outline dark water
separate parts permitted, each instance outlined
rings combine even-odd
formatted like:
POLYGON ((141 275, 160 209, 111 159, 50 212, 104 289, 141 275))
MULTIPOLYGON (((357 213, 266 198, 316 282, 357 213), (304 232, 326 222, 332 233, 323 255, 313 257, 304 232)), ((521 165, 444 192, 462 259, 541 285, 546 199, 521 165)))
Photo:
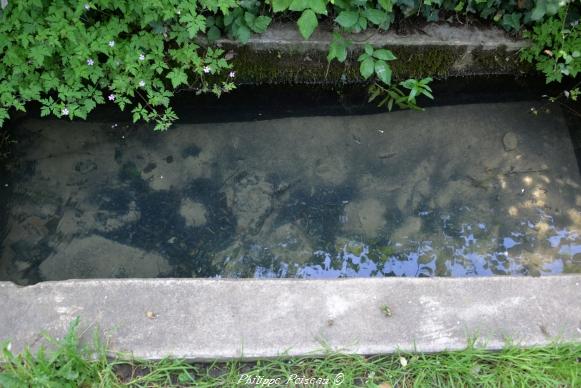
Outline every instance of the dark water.
POLYGON ((407 276, 479 276, 509 274, 534 275, 581 272, 581 180, 567 121, 559 110, 537 116, 529 114, 535 102, 523 101, 431 107, 422 113, 412 112, 342 116, 289 117, 270 120, 225 122, 181 124, 163 134, 122 122, 69 122, 29 118, 19 121, 13 131, 20 140, 13 153, 18 156, 3 179, 0 196, 3 200, 0 271, 1 278, 23 283, 72 278, 142 277, 294 277, 407 276))

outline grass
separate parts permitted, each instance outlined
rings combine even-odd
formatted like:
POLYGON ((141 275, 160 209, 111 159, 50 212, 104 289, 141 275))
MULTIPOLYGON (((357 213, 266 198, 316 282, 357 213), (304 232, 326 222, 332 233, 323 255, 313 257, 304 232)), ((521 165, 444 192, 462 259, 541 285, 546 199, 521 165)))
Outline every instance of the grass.
POLYGON ((535 348, 522 349, 508 344, 503 350, 495 352, 483 350, 471 344, 465 350, 432 354, 410 353, 369 357, 329 353, 323 358, 301 357, 260 361, 250 363, 235 361, 225 363, 191 364, 178 360, 167 359, 158 362, 122 361, 108 358, 106 348, 96 335, 91 345, 82 345, 79 340, 78 320, 72 324, 67 336, 59 341, 49 338, 53 351, 40 350, 35 354, 27 350, 17 355, 11 352, 8 344, 3 347, 3 363, 0 369, 0 387, 143 387, 194 386, 202 387, 261 386, 339 386, 333 383, 340 380, 343 387, 360 386, 385 388, 390 387, 458 387, 471 386, 494 387, 574 387, 581 385, 581 344, 564 343, 535 348))

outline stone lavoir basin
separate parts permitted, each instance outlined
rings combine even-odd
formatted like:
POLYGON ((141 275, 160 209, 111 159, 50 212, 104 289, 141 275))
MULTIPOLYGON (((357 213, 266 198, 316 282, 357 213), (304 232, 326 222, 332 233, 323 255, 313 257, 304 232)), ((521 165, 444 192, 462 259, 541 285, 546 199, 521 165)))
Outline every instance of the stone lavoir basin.
POLYGON ((1 183, 0 279, 26 285, 43 281, 90 278, 299 278, 464 276, 515 275, 543 275, 581 272, 581 179, 571 136, 572 129, 559 109, 533 115, 530 108, 541 109, 534 100, 430 107, 423 112, 406 111, 360 115, 289 117, 235 122, 180 123, 166 133, 153 133, 151 129, 122 122, 71 122, 26 117, 14 123, 13 131, 18 141, 1 183))

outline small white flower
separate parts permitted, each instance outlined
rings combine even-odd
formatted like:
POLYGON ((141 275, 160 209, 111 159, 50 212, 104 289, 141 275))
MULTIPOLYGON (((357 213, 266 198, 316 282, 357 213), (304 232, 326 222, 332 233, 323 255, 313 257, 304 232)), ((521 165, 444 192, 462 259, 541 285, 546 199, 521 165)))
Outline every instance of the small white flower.
POLYGON ((69 115, 69 110, 67 108, 63 108, 61 112, 62 115, 64 116, 69 115))
POLYGON ((139 85, 140 87, 144 87, 145 85, 145 81, 144 80, 140 80, 139 85))
POLYGON ((92 66, 94 65, 94 63, 93 59, 89 58, 87 61, 87 65, 92 66))
POLYGON ((108 42, 108 44, 110 47, 114 47, 115 43, 115 42, 116 41, 112 40, 108 42))
POLYGON ((235 71, 231 71, 229 74, 230 79, 231 78, 234 78, 236 76, 236 72, 235 71))
POLYGON ((179 15, 181 15, 181 10, 177 9, 179 10, 176 10, 176 14, 179 15))
POLYGON ((206 66, 203 68, 203 72, 207 74, 210 73, 211 70, 210 66, 206 66))
POLYGON ((109 101, 114 101, 116 96, 114 94, 110 94, 108 97, 109 101))
POLYGON ((90 5, 86 3, 85 2, 84 7, 86 10, 90 10, 90 5))
POLYGON ((146 60, 145 59, 145 56, 142 52, 139 56, 139 60, 142 61, 146 60))

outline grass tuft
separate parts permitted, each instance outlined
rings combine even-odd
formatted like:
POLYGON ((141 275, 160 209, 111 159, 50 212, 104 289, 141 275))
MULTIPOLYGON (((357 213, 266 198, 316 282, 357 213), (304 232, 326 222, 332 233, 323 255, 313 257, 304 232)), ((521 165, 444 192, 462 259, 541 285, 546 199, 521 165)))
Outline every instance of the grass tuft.
POLYGON ((96 333, 90 345, 83 345, 79 339, 82 335, 78 331, 79 320, 75 320, 64 338, 60 340, 48 338, 51 350, 40 349, 35 355, 28 349, 17 355, 11 352, 7 343, 2 349, 3 363, 0 367, 0 387, 22 387, 196 387, 266 386, 330 386, 403 387, 575 387, 581 385, 581 343, 555 343, 544 347, 521 348, 508 343, 501 351, 487 351, 476 346, 473 340, 465 350, 430 354, 402 352, 398 354, 370 357, 330 353, 324 357, 295 357, 249 362, 232 361, 201 364, 190 364, 180 360, 168 359, 156 362, 118 360, 109 358, 107 350, 96 333), (341 385, 333 385, 340 380, 341 385))

